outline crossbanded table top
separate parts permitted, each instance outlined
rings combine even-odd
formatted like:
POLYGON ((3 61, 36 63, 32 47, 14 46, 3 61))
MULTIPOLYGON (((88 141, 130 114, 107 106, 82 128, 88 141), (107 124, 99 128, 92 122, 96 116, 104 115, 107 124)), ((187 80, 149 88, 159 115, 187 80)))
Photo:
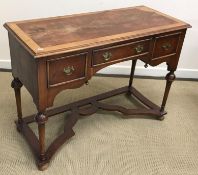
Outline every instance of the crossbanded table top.
POLYGON ((28 50, 36 57, 40 57, 48 55, 55 53, 67 52, 101 45, 124 40, 136 38, 159 33, 182 29, 190 27, 190 25, 186 23, 174 18, 147 7, 143 6, 134 7, 119 9, 96 12, 82 14, 53 17, 41 19, 12 22, 7 23, 4 25, 7 29, 9 31, 17 37, 21 43, 25 45, 28 50))

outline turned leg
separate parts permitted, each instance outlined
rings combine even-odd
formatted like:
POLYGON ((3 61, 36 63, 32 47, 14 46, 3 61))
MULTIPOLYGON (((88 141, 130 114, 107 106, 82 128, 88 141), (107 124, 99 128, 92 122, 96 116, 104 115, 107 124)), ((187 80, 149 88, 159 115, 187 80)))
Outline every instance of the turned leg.
POLYGON ((35 117, 37 123, 38 123, 39 144, 39 148, 40 152, 39 155, 39 159, 38 166, 39 170, 45 170, 48 166, 48 162, 45 152, 46 154, 45 145, 45 123, 47 122, 48 118, 44 113, 45 112, 40 112, 36 115, 36 119, 35 117))
POLYGON ((129 89, 131 87, 133 82, 135 69, 137 61, 137 58, 136 60, 132 60, 131 72, 130 76, 129 85, 129 89))
MULTIPOLYGON (((22 114, 21 99, 21 88, 23 85, 19 79, 18 78, 14 78, 14 79, 11 84, 11 87, 14 88, 15 94, 16 103, 17 109, 18 121, 19 125, 22 121, 22 114)), ((20 129, 18 128, 17 128, 18 130, 20 129)))
MULTIPOLYGON (((175 71, 170 71, 166 76, 166 86, 163 99, 160 111, 162 114, 163 115, 164 111, 168 96, 172 83, 175 79, 176 78, 174 72, 175 71)), ((164 116, 161 116, 159 119, 162 120, 164 119, 164 116)))

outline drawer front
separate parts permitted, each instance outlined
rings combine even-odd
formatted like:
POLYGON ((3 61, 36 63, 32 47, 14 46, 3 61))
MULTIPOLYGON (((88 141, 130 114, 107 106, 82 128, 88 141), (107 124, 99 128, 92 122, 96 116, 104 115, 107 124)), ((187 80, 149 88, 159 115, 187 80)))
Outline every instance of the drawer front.
POLYGON ((85 53, 83 54, 75 55, 58 58, 50 60, 47 61, 48 80, 48 87, 52 87, 57 86, 64 84, 82 79, 85 79, 86 75, 87 67, 87 54, 85 53))
POLYGON ((150 49, 150 45, 151 39, 148 39, 146 40, 141 41, 115 46, 102 49, 94 50, 93 53, 92 65, 94 66, 101 65, 107 63, 114 62, 118 60, 123 60, 131 57, 141 55, 147 55, 150 49))
POLYGON ((161 57, 167 56, 171 56, 175 54, 176 54, 179 41, 180 35, 180 33, 176 33, 174 34, 173 34, 157 37, 155 43, 153 55, 153 59, 155 59, 161 57))

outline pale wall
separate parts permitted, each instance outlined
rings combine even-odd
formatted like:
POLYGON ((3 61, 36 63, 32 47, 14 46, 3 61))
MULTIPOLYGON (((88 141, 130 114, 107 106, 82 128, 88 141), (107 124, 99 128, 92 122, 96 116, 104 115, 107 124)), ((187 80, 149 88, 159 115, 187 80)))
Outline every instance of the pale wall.
MULTIPOLYGON (((177 74, 179 77, 198 78, 198 61, 197 57, 198 53, 198 11, 197 9, 198 5, 198 1, 194 0, 174 0, 170 1, 164 0, 101 0, 71 0, 73 1, 65 0, 52 1, 46 0, 37 0, 31 1, 23 0, 17 1, 11 0, 1 1, 0 6, 0 26, 2 26, 5 22, 9 21, 20 20, 45 17, 79 13, 84 12, 96 11, 117 8, 133 6, 138 5, 146 5, 158 10, 176 17, 185 21, 191 24, 194 27, 188 31, 187 35, 182 52, 177 74)), ((0 68, 10 68, 10 60, 8 42, 7 34, 6 30, 2 27, 0 27, 0 68)), ((144 64, 138 63, 136 74, 142 75, 163 76, 166 72, 164 63, 158 67, 154 68, 149 67, 146 71, 143 67, 144 64)), ((111 67, 107 69, 102 70, 103 73, 117 73, 128 74, 130 69, 130 65, 128 61, 127 63, 122 63, 111 67)))

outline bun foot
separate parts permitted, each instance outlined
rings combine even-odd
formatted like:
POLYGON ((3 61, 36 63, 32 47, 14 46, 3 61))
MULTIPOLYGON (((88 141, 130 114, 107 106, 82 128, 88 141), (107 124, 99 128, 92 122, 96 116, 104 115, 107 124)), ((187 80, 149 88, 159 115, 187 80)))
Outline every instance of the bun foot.
POLYGON ((38 162, 37 165, 39 170, 42 171, 46 170, 48 168, 49 164, 49 162, 44 161, 42 162, 38 162))
POLYGON ((161 116, 157 118, 158 120, 162 121, 166 118, 163 116, 161 116))
POLYGON ((165 119, 165 115, 168 113, 165 111, 161 111, 160 113, 161 117, 160 115, 157 119, 161 121, 163 121, 165 119))

